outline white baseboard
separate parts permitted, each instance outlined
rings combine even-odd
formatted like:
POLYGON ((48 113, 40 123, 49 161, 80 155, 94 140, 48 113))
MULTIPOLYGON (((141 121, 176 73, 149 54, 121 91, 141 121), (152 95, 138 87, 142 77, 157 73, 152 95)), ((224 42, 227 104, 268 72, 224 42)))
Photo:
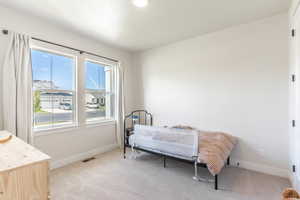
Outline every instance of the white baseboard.
POLYGON ((296 177, 295 173, 290 172, 289 175, 290 182, 292 183, 292 187, 298 191, 299 193, 300 191, 300 181, 298 177, 297 179, 297 175, 296 177))
POLYGON ((288 170, 286 169, 278 168, 266 165, 254 163, 253 162, 238 160, 232 159, 231 163, 233 164, 231 165, 238 167, 246 169, 263 173, 277 176, 287 178, 291 179, 290 178, 290 174, 288 170), (239 166, 237 166, 237 163, 239 163, 239 166))
POLYGON ((87 152, 83 152, 63 159, 58 160, 54 160, 50 162, 50 169, 54 169, 62 167, 75 162, 94 156, 98 154, 104 153, 115 149, 118 147, 118 144, 112 144, 102 147, 98 147, 100 148, 93 149, 87 152))
MULTIPOLYGON (((231 165, 234 166, 246 169, 263 173, 273 175, 290 179, 293 184, 294 182, 294 178, 292 174, 286 169, 277 168, 265 165, 254 163, 247 161, 238 160, 234 159, 231 159, 231 165), (237 166, 237 163, 239 163, 239 166, 237 166)), ((83 160, 90 157, 116 149, 118 146, 118 144, 111 144, 103 147, 101 147, 91 150, 87 152, 80 153, 60 160, 54 160, 50 162, 50 169, 54 169, 59 168, 78 161, 83 160)))
POLYGON ((292 172, 290 172, 289 175, 289 179, 291 183, 293 188, 296 188, 297 184, 296 182, 296 178, 292 172))

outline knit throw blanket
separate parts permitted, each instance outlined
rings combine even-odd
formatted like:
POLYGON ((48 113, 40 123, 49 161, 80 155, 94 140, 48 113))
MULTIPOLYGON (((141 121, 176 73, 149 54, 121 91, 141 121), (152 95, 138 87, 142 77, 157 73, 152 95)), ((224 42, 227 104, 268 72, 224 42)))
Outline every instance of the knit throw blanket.
MULTIPOLYGON (((216 175, 220 173, 232 151, 237 142, 237 138, 229 134, 220 132, 214 132, 202 131, 198 130, 199 135, 198 138, 199 142, 198 143, 198 162, 206 164, 208 169, 212 175, 216 175)), ((171 127, 174 128, 193 129, 195 128, 183 126, 174 126, 176 127, 171 127)))
POLYGON ((220 132, 211 132, 199 131, 199 143, 198 150, 199 154, 198 155, 198 162, 200 163, 204 163, 207 165, 208 169, 212 175, 216 175, 217 174, 221 171, 225 164, 227 159, 230 155, 234 147, 237 142, 236 138, 228 134, 220 132))

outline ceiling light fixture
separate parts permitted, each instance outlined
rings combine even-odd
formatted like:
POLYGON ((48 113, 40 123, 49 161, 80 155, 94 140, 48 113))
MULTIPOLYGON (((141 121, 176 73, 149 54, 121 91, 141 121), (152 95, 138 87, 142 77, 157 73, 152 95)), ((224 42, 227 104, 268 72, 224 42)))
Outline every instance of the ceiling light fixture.
POLYGON ((148 5, 149 1, 147 0, 132 0, 132 3, 137 7, 141 7, 139 8, 146 7, 148 5))

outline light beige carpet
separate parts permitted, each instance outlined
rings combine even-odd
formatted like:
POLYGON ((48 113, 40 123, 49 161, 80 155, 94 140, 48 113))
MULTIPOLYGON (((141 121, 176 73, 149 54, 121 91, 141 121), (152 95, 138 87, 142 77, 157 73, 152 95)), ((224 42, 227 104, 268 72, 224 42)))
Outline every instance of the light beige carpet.
MULTIPOLYGON (((167 168, 163 168, 163 161, 161 157, 145 153, 140 154, 137 159, 129 158, 123 159, 119 150, 118 150, 96 156, 96 159, 86 163, 78 162, 62 168, 51 171, 50 179, 52 200, 145 200, 222 200, 274 200, 280 199, 280 194, 283 189, 290 186, 290 182, 286 179, 246 170, 233 167, 228 167, 224 169, 219 177, 219 186, 220 190, 216 191, 213 188, 213 183, 201 182, 197 182, 192 179, 193 173, 193 165, 173 160, 167 160, 167 168)), ((212 179, 206 169, 200 169, 200 176, 212 179)))

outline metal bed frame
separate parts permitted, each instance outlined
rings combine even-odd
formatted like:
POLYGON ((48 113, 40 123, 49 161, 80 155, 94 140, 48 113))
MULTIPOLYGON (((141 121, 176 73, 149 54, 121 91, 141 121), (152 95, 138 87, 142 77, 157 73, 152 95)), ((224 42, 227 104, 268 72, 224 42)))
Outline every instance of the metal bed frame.
MULTIPOLYGON (((136 110, 125 116, 124 123, 124 150, 123 148, 124 154, 124 159, 126 159, 126 148, 128 147, 136 149, 134 150, 139 150, 145 152, 161 156, 163 157, 164 164, 163 165, 165 169, 166 167, 166 159, 169 158, 185 162, 194 164, 194 171, 195 175, 194 175, 193 179, 199 181, 198 174, 198 167, 207 168, 207 165, 204 163, 199 163, 198 164, 197 159, 193 160, 185 159, 174 156, 169 155, 143 148, 137 147, 131 147, 129 144, 128 139, 130 135, 130 132, 132 132, 135 124, 148 125, 152 126, 153 124, 153 115, 145 110, 136 110), (131 122, 129 126, 126 125, 128 125, 127 121, 131 122), (144 120, 141 120, 141 117, 144 117, 144 120)), ((218 174, 214 176, 214 189, 218 191, 218 174)), ((227 160, 227 165, 230 165, 230 157, 228 157, 227 160)))

